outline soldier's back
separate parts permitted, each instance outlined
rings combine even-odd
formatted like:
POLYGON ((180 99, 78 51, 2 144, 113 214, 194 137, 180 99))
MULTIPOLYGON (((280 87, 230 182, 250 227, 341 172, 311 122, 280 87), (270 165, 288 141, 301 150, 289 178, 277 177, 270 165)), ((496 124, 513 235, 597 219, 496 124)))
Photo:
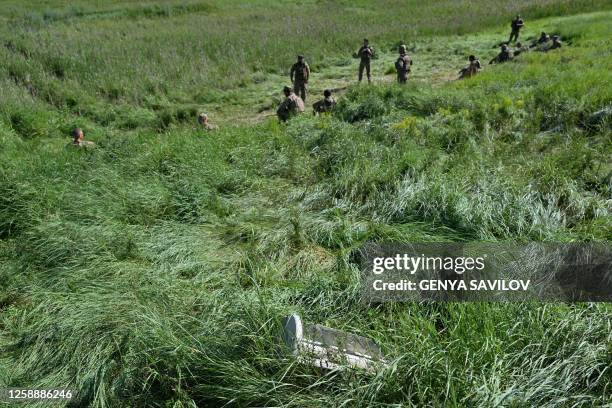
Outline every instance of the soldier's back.
POLYGON ((411 61, 407 54, 401 54, 396 61, 396 69, 400 72, 408 72, 410 68, 411 61))
POLYGON ((305 106, 303 100, 297 95, 293 94, 295 106, 296 106, 298 112, 304 112, 305 110, 305 106))
POLYGON ((293 93, 287 97, 287 105, 289 109, 292 113, 304 112, 305 108, 303 100, 297 95, 293 93))
POLYGON ((68 143, 66 146, 67 149, 86 149, 95 148, 96 146, 95 142, 89 141, 81 141, 77 143, 73 142, 68 143))
POLYGON ((336 103, 335 99, 332 97, 328 98, 325 98, 316 102, 313 106, 313 110, 317 113, 321 113, 330 112, 335 107, 336 103))

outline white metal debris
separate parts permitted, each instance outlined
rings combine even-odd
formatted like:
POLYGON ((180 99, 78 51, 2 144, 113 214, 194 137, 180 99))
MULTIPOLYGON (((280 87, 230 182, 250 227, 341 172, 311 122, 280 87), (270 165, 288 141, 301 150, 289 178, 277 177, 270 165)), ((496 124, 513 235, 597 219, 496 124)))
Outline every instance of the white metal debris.
POLYGON ((364 369, 370 371, 382 366, 387 366, 379 346, 371 339, 320 325, 316 324, 304 325, 299 315, 293 314, 283 320, 285 342, 300 362, 315 366, 324 369, 342 369, 347 367, 364 369))

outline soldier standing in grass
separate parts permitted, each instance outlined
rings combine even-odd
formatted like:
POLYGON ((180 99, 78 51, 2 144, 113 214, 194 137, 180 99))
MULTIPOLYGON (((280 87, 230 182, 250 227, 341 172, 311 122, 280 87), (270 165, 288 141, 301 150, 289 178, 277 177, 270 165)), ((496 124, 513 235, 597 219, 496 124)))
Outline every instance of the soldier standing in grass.
POLYGON ((291 81, 293 85, 295 94, 299 94, 303 102, 306 100, 306 86, 308 82, 310 71, 308 64, 305 61, 303 55, 298 55, 296 63, 291 67, 290 76, 291 81))
POLYGON ((371 83, 371 60, 374 54, 373 48, 369 46, 369 40, 364 38, 363 44, 357 53, 357 57, 360 58, 360 62, 358 74, 358 81, 361 82, 363 77, 364 69, 366 72, 368 83, 371 83))
POLYGON ((482 68, 482 66, 479 60, 474 55, 470 55, 469 58, 469 65, 465 68, 459 71, 459 79, 461 79, 468 78, 477 74, 482 68))
POLYGON ((280 121, 285 122, 291 117, 303 112, 305 109, 303 100, 298 96, 294 92, 292 88, 286 85, 283 90, 285 97, 286 98, 282 101, 277 110, 277 115, 280 121))
POLYGON ((327 89, 324 92, 324 98, 316 102, 313 106, 313 115, 322 114, 322 113, 331 112, 334 108, 336 106, 336 102, 332 95, 331 90, 327 89))
POLYGON ((505 43, 501 47, 501 52, 490 61, 489 64, 497 63, 501 63, 512 60, 514 55, 513 54, 513 53, 505 43))
POLYGON ((407 54, 406 50, 406 46, 403 44, 399 46, 399 55, 395 63, 395 67, 397 72, 398 83, 403 84, 407 83, 408 74, 411 70, 412 61, 407 54))
POLYGON ((91 148, 95 147, 95 143, 90 141, 85 141, 84 138, 84 134, 82 129, 80 128, 75 128, 72 132, 73 141, 69 145, 82 148, 91 148))
POLYGON ((508 42, 508 44, 512 42, 512 41, 516 41, 518 40, 521 28, 524 26, 524 22, 520 15, 518 15, 512 20, 511 25, 511 33, 508 42))

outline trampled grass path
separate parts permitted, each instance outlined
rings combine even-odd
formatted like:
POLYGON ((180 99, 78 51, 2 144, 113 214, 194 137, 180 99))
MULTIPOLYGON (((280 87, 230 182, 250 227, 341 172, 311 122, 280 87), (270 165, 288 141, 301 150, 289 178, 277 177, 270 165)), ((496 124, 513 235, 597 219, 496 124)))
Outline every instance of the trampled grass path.
MULTIPOLYGON (((261 82, 241 87, 191 89, 192 80, 172 77, 175 67, 198 69, 199 61, 184 66, 181 54, 148 67, 146 58, 129 60, 140 68, 130 75, 113 67, 80 70, 75 58, 30 53, 34 39, 15 53, 0 45, 10 69, 0 90, 5 105, 0 140, 0 388, 73 388, 78 396, 71 406, 112 407, 276 406, 291 407, 368 406, 605 406, 610 400, 611 309, 609 304, 469 303, 392 303, 372 305, 359 301, 358 255, 366 242, 436 242, 505 240, 559 242, 602 240, 610 238, 610 143, 608 121, 585 128, 584 119, 610 105, 610 55, 600 51, 608 45, 610 13, 528 22, 527 38, 542 30, 569 34, 566 48, 558 52, 533 55, 501 67, 486 66, 484 74, 468 82, 449 84, 472 52, 485 62, 496 53, 494 46, 508 34, 506 27, 471 36, 424 38, 408 44, 415 62, 413 81, 423 81, 419 87, 375 86, 347 93, 333 118, 313 118, 306 114, 280 126, 273 117, 258 126, 247 124, 273 112, 287 77, 256 73, 261 82), (375 339, 393 365, 375 376, 364 373, 321 373, 282 356, 282 316, 298 312, 305 320, 375 339), (97 149, 66 148, 71 127, 83 126, 97 149), (193 130, 196 109, 207 110, 222 129, 211 133, 193 130), (159 78, 158 88, 146 89, 146 73, 159 78), (40 91, 38 100, 27 91, 28 77, 40 91)), ((354 84, 358 62, 347 55, 313 62, 312 92, 354 84)), ((392 82, 393 49, 374 43, 381 55, 373 65, 376 83, 392 82)), ((51 51, 58 37, 49 35, 51 51)), ((133 49, 147 50, 144 40, 133 49)), ((114 47, 95 62, 113 55, 114 47)))
MULTIPOLYGON (((426 37, 407 42, 408 52, 413 61, 413 68, 408 80, 438 86, 442 86, 449 82, 458 80, 458 71, 467 65, 467 57, 472 54, 480 58, 485 70, 495 70, 494 66, 488 65, 488 61, 499 52, 499 44, 507 39, 508 31, 504 26, 473 34, 452 36, 426 37)), ((287 75, 269 75, 264 82, 244 87, 239 91, 240 99, 236 103, 203 105, 203 109, 212 112, 215 121, 224 125, 257 123, 275 116, 276 108, 282 97, 282 87, 290 84, 288 72, 293 61, 287 61, 287 75)), ((324 89, 332 89, 337 100, 352 86, 368 86, 366 78, 359 85, 358 78, 359 60, 349 55, 345 56, 330 56, 330 61, 318 65, 319 61, 307 61, 311 66, 311 76, 306 103, 306 114, 312 114, 312 104, 322 98, 324 89), (323 65, 318 69, 312 66, 323 65)), ((372 44, 376 50, 376 59, 372 59, 372 85, 396 83, 394 64, 397 54, 396 47, 381 47, 377 44, 372 44)), ((560 18, 529 21, 529 27, 521 35, 521 41, 528 43, 534 41, 541 31, 553 32, 558 25, 560 18)), ((355 50, 361 44, 356 41, 355 50)))

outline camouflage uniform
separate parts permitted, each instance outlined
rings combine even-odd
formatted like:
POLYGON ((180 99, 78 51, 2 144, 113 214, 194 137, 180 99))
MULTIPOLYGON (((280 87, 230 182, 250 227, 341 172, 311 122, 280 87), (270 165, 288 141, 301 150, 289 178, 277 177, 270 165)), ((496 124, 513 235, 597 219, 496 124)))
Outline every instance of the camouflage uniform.
POLYGON ((296 115, 304 111, 305 109, 303 100, 292 91, 291 91, 279 106, 277 110, 277 115, 280 121, 287 121, 291 117, 296 115))
POLYGON ((482 67, 481 63, 479 59, 475 59, 475 60, 471 62, 470 67, 469 67, 472 74, 475 74, 479 72, 482 68, 482 67))
POLYGON ((537 42, 537 44, 543 44, 548 42, 549 40, 550 42, 550 36, 547 34, 543 32, 539 38, 537 42))
POLYGON ((555 49, 560 48, 562 47, 562 43, 559 36, 555 35, 552 39, 552 44, 549 49, 551 50, 555 49))
POLYGON ((527 52, 529 49, 530 48, 524 45, 523 45, 519 42, 518 44, 517 42, 517 47, 514 51, 514 56, 517 56, 524 52, 527 52))
POLYGON ((473 76, 477 74, 482 68, 481 62, 477 59, 473 59, 468 66, 469 67, 464 68, 460 71, 460 75, 459 79, 468 78, 473 76))
POLYGON ((84 134, 81 128, 75 128, 72 132, 73 141, 68 146, 76 147, 81 148, 91 148, 95 147, 95 143, 90 141, 86 141, 82 139, 84 139, 84 134))
POLYGON ((550 36, 544 32, 542 32, 541 35, 536 42, 532 44, 530 48, 532 48, 537 47, 541 49, 546 48, 548 43, 550 40, 550 36))
POLYGON ((367 78, 369 83, 371 82, 371 64, 370 66, 371 59, 374 53, 373 49, 368 45, 363 45, 358 51, 357 55, 360 59, 358 78, 359 82, 361 82, 363 77, 363 71, 366 71, 367 78))
POLYGON ((67 147, 86 148, 92 148, 96 147, 96 144, 94 142, 90 141, 87 141, 81 140, 79 141, 74 141, 68 144, 67 147))
POLYGON ((213 131, 218 129, 219 128, 215 125, 210 123, 206 114, 200 114, 198 117, 198 122, 201 127, 202 128, 207 131, 213 131))
POLYGON ((506 62, 512 60, 514 56, 513 52, 505 45, 503 45, 500 53, 489 62, 489 64, 506 62))
POLYGON ((308 64, 304 61, 300 62, 298 60, 292 67, 290 73, 290 77, 292 82, 294 86, 293 89, 296 95, 300 95, 302 100, 305 101, 306 99, 306 86, 308 82, 310 71, 308 64))
POLYGON ((408 74, 411 70, 412 61, 411 60, 406 53, 406 48, 403 44, 399 49, 400 54, 395 63, 395 67, 397 72, 397 77, 398 83, 403 84, 407 82, 408 74))
POLYGON ((314 104, 313 105, 313 114, 319 114, 327 112, 331 112, 335 107, 336 103, 335 99, 331 96, 327 96, 323 99, 318 101, 314 104))
POLYGON ((524 25, 524 21, 519 17, 521 16, 516 16, 516 17, 511 23, 511 33, 508 42, 509 43, 513 41, 517 41, 519 37, 520 30, 524 25))

